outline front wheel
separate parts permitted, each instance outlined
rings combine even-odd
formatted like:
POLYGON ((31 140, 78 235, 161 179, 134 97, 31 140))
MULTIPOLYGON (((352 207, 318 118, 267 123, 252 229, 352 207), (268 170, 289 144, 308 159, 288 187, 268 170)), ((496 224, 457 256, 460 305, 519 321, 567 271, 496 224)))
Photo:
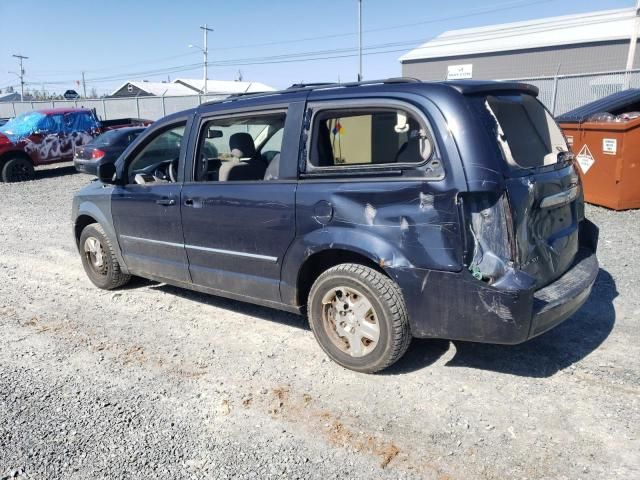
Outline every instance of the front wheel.
POLYGON ((35 175, 33 164, 25 158, 18 157, 16 158, 12 158, 6 161, 3 166, 1 172, 3 181, 8 183, 11 182, 16 182, 32 180, 35 175))
POLYGON ((128 283, 131 277, 121 271, 114 249, 109 239, 103 229, 99 224, 89 224, 82 232, 80 237, 79 248, 82 259, 82 263, 85 271, 92 283, 100 288, 108 290, 115 289, 128 283))
POLYGON ((308 311, 310 324, 317 341, 328 356, 337 363, 351 370, 368 373, 379 371, 395 363, 406 351, 410 343, 411 337, 407 312, 402 294, 397 284, 383 274, 371 268, 357 264, 342 264, 331 268, 320 275, 311 288, 308 303, 308 311))

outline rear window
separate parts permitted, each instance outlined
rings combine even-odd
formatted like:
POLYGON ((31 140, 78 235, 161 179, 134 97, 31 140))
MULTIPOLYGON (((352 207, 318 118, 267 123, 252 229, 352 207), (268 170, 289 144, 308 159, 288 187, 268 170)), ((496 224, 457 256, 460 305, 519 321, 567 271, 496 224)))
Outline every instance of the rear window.
POLYGON ((127 146, 143 131, 127 131, 111 130, 101 135, 95 139, 93 143, 97 147, 126 146, 127 146))
POLYGON ((569 151, 564 136, 552 116, 536 98, 527 94, 516 94, 512 95, 490 95, 486 97, 485 106, 497 123, 497 134, 499 143, 505 158, 512 166, 525 169, 537 168, 557 163, 559 153, 569 151))
POLYGON ((123 133, 113 130, 105 133, 96 138, 94 142, 93 142, 96 147, 106 147, 110 146, 123 145, 126 140, 126 135, 121 134, 123 133))

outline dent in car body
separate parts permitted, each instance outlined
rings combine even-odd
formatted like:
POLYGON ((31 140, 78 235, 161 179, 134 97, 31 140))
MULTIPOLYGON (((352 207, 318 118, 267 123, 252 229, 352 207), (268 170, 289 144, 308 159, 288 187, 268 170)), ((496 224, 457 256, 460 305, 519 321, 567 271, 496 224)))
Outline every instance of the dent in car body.
MULTIPOLYGON (((233 107, 242 112, 273 106, 275 101, 303 108, 304 94, 315 101, 357 98, 393 98, 413 103, 428 117, 446 173, 442 180, 428 181, 417 168, 404 170, 397 176, 334 178, 297 178, 297 166, 304 166, 305 124, 287 130, 285 135, 296 148, 284 147, 281 162, 281 177, 295 181, 295 237, 283 256, 280 277, 280 307, 296 307, 307 300, 298 298, 297 283, 301 266, 314 254, 330 250, 344 250, 361 254, 380 266, 402 289, 410 318, 412 334, 417 337, 435 337, 504 343, 520 343, 529 337, 532 327, 536 286, 528 273, 507 268, 502 285, 490 285, 473 277, 465 264, 465 247, 459 203, 459 196, 469 191, 500 195, 508 192, 508 199, 525 213, 543 196, 554 195, 569 182, 570 172, 560 172, 548 190, 536 193, 524 177, 513 177, 501 156, 490 116, 476 114, 469 104, 474 102, 445 84, 404 84, 400 86, 373 86, 355 90, 337 88, 332 91, 286 94, 244 100, 200 108, 211 111, 233 107)), ((196 128, 188 129, 187 154, 179 175, 179 181, 188 180, 197 136, 196 128)), ((564 306, 563 315, 580 305, 592 284, 593 260, 587 274, 572 283, 579 285, 582 297, 572 305, 564 306)), ((527 258, 512 258, 534 269, 541 254, 535 253, 527 258)), ((117 163, 120 174, 124 165, 125 153, 117 163)), ((524 229, 515 234, 528 239, 529 230, 524 229)), ((265 298, 244 298, 257 303, 265 303, 265 298)), ((211 288, 191 284, 189 288, 200 289, 211 288)), ((576 206, 576 219, 581 217, 576 206)))

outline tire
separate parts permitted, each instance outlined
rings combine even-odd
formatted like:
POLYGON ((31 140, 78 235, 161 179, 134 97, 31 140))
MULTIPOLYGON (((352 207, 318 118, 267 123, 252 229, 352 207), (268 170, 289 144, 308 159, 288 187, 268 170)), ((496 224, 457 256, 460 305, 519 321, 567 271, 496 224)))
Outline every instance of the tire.
POLYGON ((35 175, 33 164, 28 159, 21 157, 14 158, 11 158, 5 162, 2 168, 2 180, 5 182, 16 182, 33 180, 35 175))
POLYGON ((79 249, 81 256, 84 269, 87 275, 93 284, 101 289, 110 290, 120 287, 126 284, 130 281, 131 276, 122 272, 114 251, 113 245, 99 223, 91 224, 84 228, 81 234, 79 244, 79 249))
POLYGON ((324 351, 331 359, 345 368, 364 373, 373 373, 389 367, 404 355, 411 341, 411 335, 406 307, 399 287, 394 281, 374 269, 358 264, 340 264, 327 270, 316 279, 310 291, 308 301, 308 313, 310 325, 316 339, 324 351))

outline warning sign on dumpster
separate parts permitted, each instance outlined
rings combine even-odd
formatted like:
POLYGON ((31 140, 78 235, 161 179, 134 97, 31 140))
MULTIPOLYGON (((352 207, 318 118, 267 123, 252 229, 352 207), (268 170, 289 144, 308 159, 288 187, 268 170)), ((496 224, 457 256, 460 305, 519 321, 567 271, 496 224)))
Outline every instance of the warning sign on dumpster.
POLYGON ((603 153, 611 155, 615 155, 617 152, 617 139, 605 138, 604 138, 602 142, 603 142, 603 153))
POLYGON ((595 162, 595 160, 589 149, 587 145, 585 144, 580 151, 576 157, 577 162, 582 170, 583 174, 586 174, 591 167, 592 167, 595 162))

